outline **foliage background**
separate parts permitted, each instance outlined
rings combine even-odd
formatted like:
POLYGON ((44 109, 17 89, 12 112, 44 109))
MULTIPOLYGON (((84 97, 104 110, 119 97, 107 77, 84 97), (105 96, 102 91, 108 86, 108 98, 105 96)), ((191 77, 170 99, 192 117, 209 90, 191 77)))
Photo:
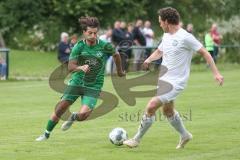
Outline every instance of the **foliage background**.
POLYGON ((182 20, 185 25, 188 23, 193 23, 194 27, 194 33, 201 41, 213 22, 217 22, 219 25, 219 29, 223 36, 223 40, 222 44, 232 45, 225 50, 227 54, 224 56, 223 61, 237 62, 240 63, 240 56, 239 49, 232 48, 233 44, 239 46, 240 32, 239 28, 240 24, 240 18, 239 13, 240 7, 237 0, 202 0, 201 2, 196 0, 180 0, 176 1, 172 0, 117 0, 62 0, 43 0, 39 1, 25 0, 0 0, 0 34, 2 34, 8 47, 18 49, 44 51, 51 51, 55 50, 59 40, 59 36, 62 31, 65 31, 71 34, 75 33, 81 35, 78 19, 82 16, 95 16, 99 18, 101 23, 102 28, 106 28, 114 23, 115 20, 124 20, 128 22, 133 22, 138 18, 145 20, 149 19, 153 24, 154 31, 159 38, 162 32, 159 28, 157 11, 162 7, 171 6, 179 10, 182 20))

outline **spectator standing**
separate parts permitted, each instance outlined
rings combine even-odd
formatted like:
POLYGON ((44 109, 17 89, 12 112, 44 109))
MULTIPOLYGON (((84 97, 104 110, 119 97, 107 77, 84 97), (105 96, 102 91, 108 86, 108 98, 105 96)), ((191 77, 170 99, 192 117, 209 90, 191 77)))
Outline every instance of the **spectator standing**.
MULTIPOLYGON (((119 45, 119 47, 123 47, 128 47, 128 45, 127 46, 125 45, 129 43, 127 42, 128 40, 129 33, 128 32, 127 25, 125 21, 121 21, 120 26, 123 36, 123 39, 119 45)), ((121 48, 123 49, 119 49, 119 52, 121 56, 122 63, 122 67, 123 71, 126 71, 128 66, 128 57, 127 50, 129 49, 125 48, 121 48)))
MULTIPOLYGON (((143 24, 142 20, 138 19, 136 23, 134 28, 132 32, 133 36, 134 43, 136 47, 141 47, 146 46, 146 41, 144 36, 142 32, 141 31, 142 26, 143 24)), ((139 71, 141 66, 141 59, 145 51, 144 49, 140 48, 135 48, 137 49, 133 49, 134 59, 134 67, 136 71, 139 71)))
POLYGON ((211 36, 213 40, 214 44, 214 48, 213 53, 215 57, 215 63, 218 55, 219 49, 219 47, 221 43, 221 36, 219 32, 218 31, 218 27, 216 23, 214 23, 213 25, 212 23, 211 32, 211 36))
POLYGON ((72 49, 77 42, 78 40, 77 34, 76 36, 75 34, 71 36, 70 45, 69 43, 70 46, 71 51, 72 49))
POLYGON ((186 31, 192 34, 193 34, 193 24, 189 23, 188 25, 187 23, 186 31))
POLYGON ((123 67, 124 65, 126 60, 124 58, 125 56, 123 50, 120 49, 121 46, 119 45, 123 44, 123 43, 126 39, 125 35, 126 33, 125 29, 126 27, 126 23, 124 22, 116 21, 114 24, 114 28, 112 32, 112 42, 114 45, 116 49, 116 52, 119 52, 123 62, 120 63, 122 63, 123 71, 125 68, 123 67))
POLYGON ((148 58, 150 56, 152 49, 151 47, 153 47, 153 44, 154 32, 151 27, 151 22, 147 20, 146 22, 145 20, 143 31, 144 37, 145 35, 146 42, 146 46, 150 48, 147 48, 146 50, 144 59, 148 58))
POLYGON ((132 57, 132 51, 131 47, 133 43, 133 35, 132 33, 134 26, 132 23, 128 23, 127 27, 127 31, 126 35, 127 45, 128 47, 126 51, 125 52, 127 56, 126 65, 125 71, 128 72, 129 70, 129 59, 133 58, 132 57))
POLYGON ((0 53, 0 80, 6 80, 6 72, 7 66, 5 60, 0 53))
POLYGON ((112 42, 115 46, 117 50, 119 47, 120 42, 124 40, 125 39, 124 34, 121 28, 121 23, 120 21, 116 21, 114 24, 114 28, 112 32, 112 42))
POLYGON ((58 60, 62 63, 67 63, 68 61, 71 50, 68 40, 69 40, 69 36, 66 32, 62 32, 61 35, 61 40, 58 47, 58 60))
POLYGON ((206 35, 205 33, 204 43, 205 41, 205 47, 207 50, 211 55, 215 63, 216 59, 216 58, 214 54, 214 43, 210 32, 209 31, 206 35))

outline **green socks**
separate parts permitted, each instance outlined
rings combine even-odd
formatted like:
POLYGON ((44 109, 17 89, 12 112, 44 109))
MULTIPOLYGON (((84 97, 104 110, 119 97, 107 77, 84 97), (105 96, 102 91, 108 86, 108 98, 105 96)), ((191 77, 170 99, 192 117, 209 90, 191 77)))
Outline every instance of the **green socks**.
POLYGON ((50 133, 54 128, 58 122, 55 122, 50 119, 47 124, 46 131, 46 133, 50 134, 50 133))

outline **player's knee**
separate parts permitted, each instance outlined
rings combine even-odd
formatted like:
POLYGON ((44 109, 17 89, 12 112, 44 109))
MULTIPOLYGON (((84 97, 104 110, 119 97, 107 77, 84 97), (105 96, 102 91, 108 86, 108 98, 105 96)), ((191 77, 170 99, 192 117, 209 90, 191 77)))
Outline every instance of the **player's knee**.
POLYGON ((164 106, 163 109, 163 114, 167 117, 172 117, 174 115, 174 111, 173 107, 169 106, 164 106))
POLYGON ((55 115, 59 118, 63 115, 72 103, 73 102, 67 101, 61 101, 56 105, 55 110, 55 115))
POLYGON ((150 115, 154 115, 156 110, 158 109, 160 105, 158 101, 157 101, 155 97, 151 99, 148 104, 147 109, 147 113, 150 115))
POLYGON ((58 122, 59 121, 59 117, 57 116, 55 112, 51 115, 51 120, 55 122, 58 122))
POLYGON ((156 108, 158 105, 158 103, 155 97, 153 98, 149 101, 148 107, 151 108, 156 108))

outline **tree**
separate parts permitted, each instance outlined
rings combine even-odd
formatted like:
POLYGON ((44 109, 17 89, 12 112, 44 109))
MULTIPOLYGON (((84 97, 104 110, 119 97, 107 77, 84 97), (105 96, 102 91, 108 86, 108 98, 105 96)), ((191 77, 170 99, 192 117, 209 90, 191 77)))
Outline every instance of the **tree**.
MULTIPOLYGON (((0 32, 3 36, 7 45, 14 48, 31 49, 53 50, 59 40, 59 36, 62 31, 65 31, 71 33, 81 33, 78 19, 82 16, 95 16, 99 18, 102 27, 112 26, 115 20, 123 20, 129 22, 135 21, 138 18, 152 21, 153 27, 159 28, 155 31, 160 34, 157 10, 163 7, 171 6, 175 8, 180 12, 182 21, 186 24, 190 23, 194 24, 194 35, 201 37, 208 29, 213 21, 221 23, 227 22, 232 25, 231 19, 239 15, 240 6, 238 0, 201 0, 203 1, 189 0, 138 0, 83 0, 79 1, 73 0, 43 0, 39 1, 25 0, 8 0, 6 1, 0 0, 0 32)), ((235 43, 238 42, 239 32, 224 31, 226 34, 224 41, 235 43)))

